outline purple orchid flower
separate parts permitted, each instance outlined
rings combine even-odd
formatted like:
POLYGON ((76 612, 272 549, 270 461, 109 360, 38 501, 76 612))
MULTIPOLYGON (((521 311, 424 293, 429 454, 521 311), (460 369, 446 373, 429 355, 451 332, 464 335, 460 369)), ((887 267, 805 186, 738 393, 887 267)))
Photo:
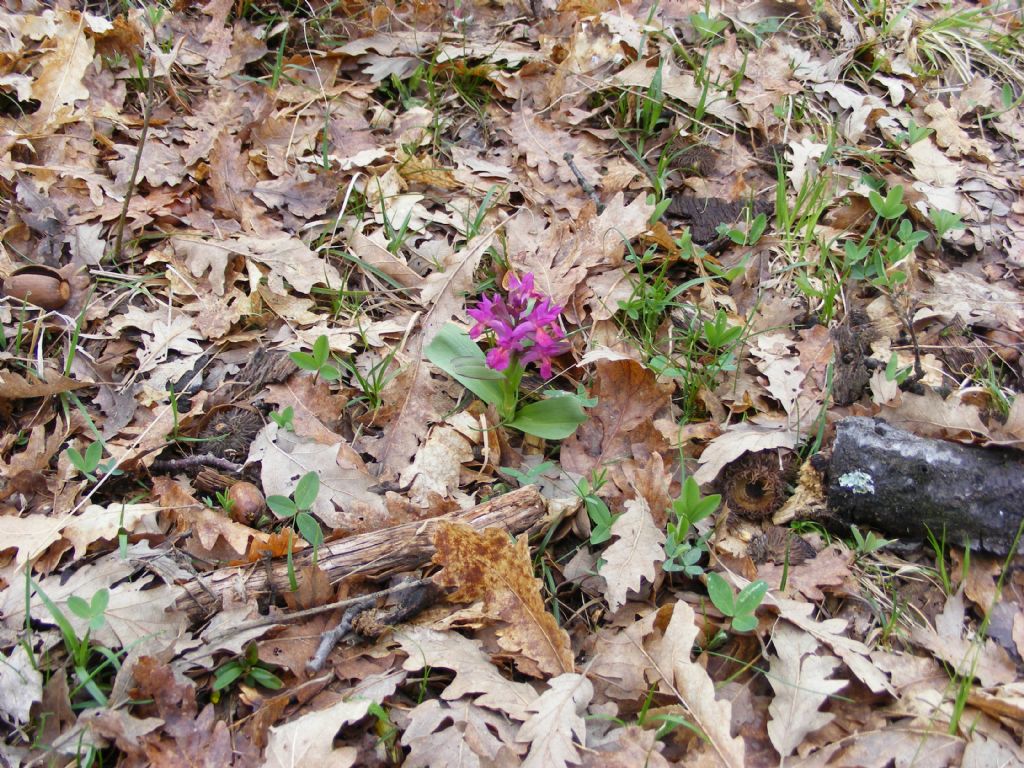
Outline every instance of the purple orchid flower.
POLYGON ((568 343, 558 321, 562 308, 534 288, 534 274, 526 273, 521 279, 512 274, 507 299, 497 294, 485 295, 476 307, 466 311, 476 322, 470 331, 471 338, 476 339, 487 334, 495 344, 486 354, 487 365, 495 370, 504 371, 517 362, 524 365, 533 362, 538 364, 541 374, 546 378, 551 376, 553 359, 568 350, 568 343))

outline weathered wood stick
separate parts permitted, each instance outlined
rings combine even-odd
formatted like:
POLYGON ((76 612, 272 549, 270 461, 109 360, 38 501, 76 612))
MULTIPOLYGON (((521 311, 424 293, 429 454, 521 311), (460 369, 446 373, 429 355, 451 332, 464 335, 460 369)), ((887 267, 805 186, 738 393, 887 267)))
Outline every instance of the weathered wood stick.
MULTIPOLYGON (((324 544, 319 550, 318 563, 334 583, 349 575, 357 573, 373 578, 412 569, 428 561, 434 551, 433 534, 440 521, 466 523, 479 530, 497 526, 515 535, 528 530, 541 521, 546 512, 546 504, 536 486, 526 486, 473 507, 453 514, 391 527, 324 544)), ((192 621, 198 621, 220 608, 222 596, 229 592, 247 596, 262 595, 269 591, 268 578, 279 592, 288 589, 287 562, 279 557, 268 566, 259 563, 246 566, 225 567, 196 577, 185 584, 186 593, 176 602, 176 608, 187 613, 192 621)), ((294 556, 294 566, 297 571, 311 562, 312 549, 306 549, 294 556)))
MULTIPOLYGON (((902 539, 926 540, 928 532, 954 546, 970 545, 975 550, 1002 557, 1008 554, 1024 516, 1024 454, 1008 449, 984 448, 920 437, 875 419, 853 417, 839 421, 828 474, 828 505, 832 523, 867 525, 889 536, 902 539)), ((1018 544, 1018 552, 1024 552, 1024 546, 1018 544)))

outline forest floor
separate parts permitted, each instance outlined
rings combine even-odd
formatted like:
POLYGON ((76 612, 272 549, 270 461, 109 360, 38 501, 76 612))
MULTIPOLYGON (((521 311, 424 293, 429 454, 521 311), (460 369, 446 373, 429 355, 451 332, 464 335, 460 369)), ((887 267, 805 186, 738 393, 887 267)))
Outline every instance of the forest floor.
MULTIPOLYGON (((876 530, 842 523, 826 496, 830 447, 849 417, 875 417, 918 437, 1020 462, 1024 443, 1024 17, 1019 3, 833 1, 401 3, 229 0, 138 3, 8 1, 0 15, 0 424, 0 765, 421 766, 991 766, 1024 764, 1024 572, 1012 556, 968 546, 953 531, 910 537, 895 523, 915 510, 878 509, 876 530)), ((839 480, 852 493, 871 493, 875 477, 852 471, 839 480)), ((1009 499, 1006 514, 1022 520, 1021 499, 1009 499)))

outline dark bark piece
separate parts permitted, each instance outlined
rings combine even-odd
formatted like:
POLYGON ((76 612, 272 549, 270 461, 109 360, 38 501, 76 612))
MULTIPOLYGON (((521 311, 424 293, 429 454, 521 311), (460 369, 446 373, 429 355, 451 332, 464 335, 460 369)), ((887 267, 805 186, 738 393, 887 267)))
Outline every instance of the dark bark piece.
MULTIPOLYGON (((1024 454, 1010 450, 985 448, 923 438, 896 428, 879 419, 852 417, 839 422, 829 470, 828 505, 834 522, 844 526, 852 524, 865 525, 894 538, 926 540, 928 532, 956 547, 970 543, 971 549, 1002 557, 1008 554, 1024 516, 1024 454)), ((1024 553, 1024 546, 1018 545, 1018 553, 1024 553)))
POLYGON ((831 336, 835 346, 833 397, 835 404, 841 406, 847 406, 859 400, 870 380, 870 374, 866 362, 871 343, 877 335, 867 315, 857 309, 848 314, 841 323, 831 330, 831 336))
MULTIPOLYGON (((320 548, 318 562, 333 584, 354 572, 371 579, 416 568, 429 561, 434 552, 433 537, 439 522, 461 522, 480 530, 490 527, 502 528, 513 534, 522 533, 541 521, 546 512, 546 503, 535 486, 526 486, 458 513, 400 525, 327 543, 320 548)), ((272 588, 278 592, 288 589, 287 562, 281 557, 269 567, 226 567, 201 575, 185 584, 187 594, 178 599, 176 608, 187 612, 194 622, 220 608, 221 596, 229 591, 250 596, 263 596, 272 588)), ((295 554, 293 567, 298 571, 310 564, 311 550, 307 549, 295 554)))
POLYGON ((733 225, 743 220, 746 209, 750 208, 751 219, 761 213, 770 214, 775 204, 769 199, 757 199, 752 202, 746 201, 735 202, 722 199, 691 196, 674 197, 666 212, 671 216, 677 217, 690 227, 692 240, 702 246, 713 242, 718 238, 717 227, 721 224, 733 225))

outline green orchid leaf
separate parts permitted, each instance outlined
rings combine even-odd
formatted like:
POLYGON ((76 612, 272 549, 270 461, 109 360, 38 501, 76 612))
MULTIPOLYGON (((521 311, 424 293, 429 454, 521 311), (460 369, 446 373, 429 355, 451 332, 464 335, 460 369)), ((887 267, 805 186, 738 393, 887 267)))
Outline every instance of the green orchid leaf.
POLYGON ((559 440, 566 438, 573 434, 579 425, 586 421, 587 416, 577 398, 572 395, 566 395, 529 404, 517 411, 514 419, 507 423, 507 426, 544 439, 559 440))
POLYGON ((425 350, 427 359, 452 377, 486 403, 500 408, 503 403, 503 391, 500 383, 503 378, 500 373, 487 368, 485 356, 476 343, 463 331, 453 324, 446 324, 437 334, 425 350), (484 378, 480 375, 482 369, 498 374, 498 378, 484 378))

